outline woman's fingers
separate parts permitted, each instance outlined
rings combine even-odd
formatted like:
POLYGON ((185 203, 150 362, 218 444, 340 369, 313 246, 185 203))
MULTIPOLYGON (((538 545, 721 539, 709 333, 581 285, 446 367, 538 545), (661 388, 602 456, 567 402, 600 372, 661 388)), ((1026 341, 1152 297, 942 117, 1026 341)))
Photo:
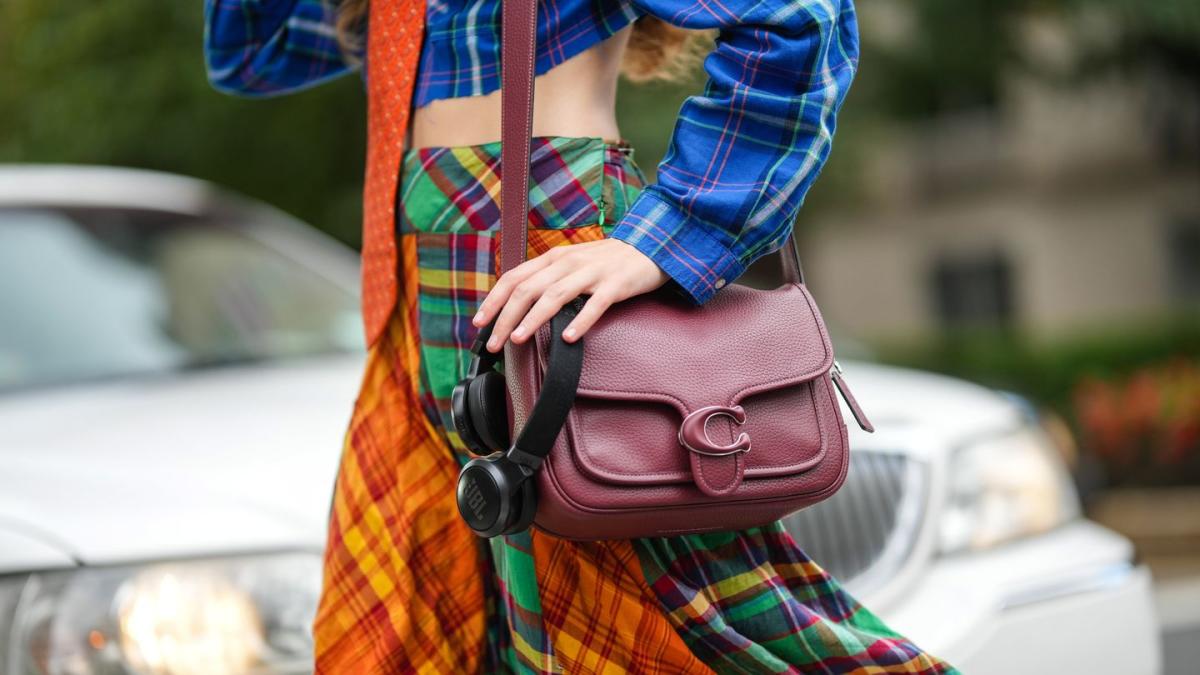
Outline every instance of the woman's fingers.
MULTIPOLYGON (((490 351, 497 352, 518 326, 529 310, 542 296, 546 289, 570 273, 569 266, 562 264, 562 259, 557 259, 513 285, 498 316, 487 346, 490 351)), ((536 327, 522 326, 522 332, 512 337, 523 338, 527 335, 526 330, 532 332, 536 327)), ((504 279, 519 268, 515 268, 500 278, 504 279)), ((491 294, 486 302, 491 303, 491 294)))
POLYGON ((495 324, 486 348, 493 352, 499 351, 507 340, 524 343, 561 308, 583 293, 592 296, 564 331, 563 338, 569 342, 575 342, 588 331, 610 306, 627 298, 658 288, 669 278, 652 260, 633 247, 621 241, 606 239, 599 241, 556 247, 504 274, 485 298, 473 322, 478 328, 494 320, 495 324))
POLYGON ((512 340, 516 343, 524 343, 543 325, 554 317, 560 309, 580 295, 588 291, 598 281, 599 273, 593 269, 585 269, 571 273, 555 282, 545 289, 541 296, 520 322, 512 335, 512 340))
POLYGON ((543 269, 549 266, 557 256, 552 256, 547 253, 524 262, 501 276, 496 282, 486 296, 472 320, 473 324, 477 327, 481 327, 489 323, 505 305, 515 288, 521 283, 543 269))
POLYGON ((620 300, 616 295, 604 287, 600 287, 591 295, 575 318, 569 323, 563 334, 563 339, 569 343, 573 343, 584 335, 607 310, 610 306, 620 300))

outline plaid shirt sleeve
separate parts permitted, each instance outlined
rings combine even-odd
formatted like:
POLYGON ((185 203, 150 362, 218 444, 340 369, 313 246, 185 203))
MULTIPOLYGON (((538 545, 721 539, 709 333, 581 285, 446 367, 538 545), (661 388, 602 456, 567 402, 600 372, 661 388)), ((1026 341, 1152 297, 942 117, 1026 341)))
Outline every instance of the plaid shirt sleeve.
POLYGON ((205 0, 204 9, 205 20, 204 47, 208 77, 214 87, 224 92, 238 95, 261 97, 284 94, 307 88, 354 70, 344 57, 336 38, 334 4, 320 0, 205 0))
POLYGON ((706 302, 718 289, 737 278, 752 261, 786 243, 802 201, 828 157, 838 111, 850 86, 858 61, 858 35, 853 0, 634 0, 636 7, 674 25, 694 29, 718 28, 715 50, 704 59, 708 79, 703 92, 684 101, 666 155, 658 166, 658 183, 646 187, 609 234, 632 245, 653 259, 696 304, 706 302))

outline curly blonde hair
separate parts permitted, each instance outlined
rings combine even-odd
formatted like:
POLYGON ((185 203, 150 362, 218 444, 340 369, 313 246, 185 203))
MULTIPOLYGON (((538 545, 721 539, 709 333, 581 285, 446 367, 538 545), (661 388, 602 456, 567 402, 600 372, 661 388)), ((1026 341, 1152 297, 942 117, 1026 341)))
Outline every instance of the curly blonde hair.
MULTIPOLYGON (((693 76, 707 49, 707 43, 713 32, 682 29, 653 16, 645 15, 636 20, 621 65, 621 74, 632 82, 641 83, 654 81, 667 82, 683 81, 693 76)), ((337 36, 343 50, 348 54, 356 54, 361 52, 369 0, 332 0, 337 6, 337 36)))

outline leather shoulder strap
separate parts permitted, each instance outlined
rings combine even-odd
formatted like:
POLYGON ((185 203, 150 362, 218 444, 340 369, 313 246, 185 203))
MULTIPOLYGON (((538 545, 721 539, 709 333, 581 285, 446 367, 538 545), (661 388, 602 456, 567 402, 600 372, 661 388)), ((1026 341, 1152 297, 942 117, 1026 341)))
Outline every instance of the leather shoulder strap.
POLYGON ((537 0, 502 0, 501 127, 502 138, 500 175, 501 220, 499 272, 503 274, 525 260, 528 217, 528 202, 536 40, 537 0))

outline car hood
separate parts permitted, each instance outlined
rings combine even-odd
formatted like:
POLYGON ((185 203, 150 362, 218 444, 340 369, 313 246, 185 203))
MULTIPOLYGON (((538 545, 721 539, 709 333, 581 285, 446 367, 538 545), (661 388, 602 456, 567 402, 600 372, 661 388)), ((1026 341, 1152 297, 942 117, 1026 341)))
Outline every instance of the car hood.
POLYGON ((74 566, 76 562, 59 542, 36 530, 30 530, 26 524, 14 522, 0 522, 0 575, 22 571, 60 568, 74 566))
POLYGON ((50 555, 51 548, 81 564, 107 564, 161 558, 297 548, 321 549, 334 478, 361 371, 361 355, 248 367, 218 369, 110 384, 11 394, 0 398, 0 544, 15 546, 8 567, 50 555), (26 554, 16 554, 17 537, 24 541, 26 554))
MULTIPOLYGON (((112 564, 155 559, 297 548, 319 550, 323 545, 331 494, 344 435, 361 375, 361 355, 283 364, 213 370, 168 377, 3 396, 0 407, 0 571, 79 564, 112 564)), ((846 379, 877 428, 934 427, 942 438, 969 435, 1020 423, 1020 408, 997 392, 953 378, 853 361, 845 364, 846 379)))
MULTIPOLYGON (((1022 423, 1024 411, 1011 396, 967 381, 927 372, 863 362, 843 362, 845 380, 863 409, 879 431, 918 428, 935 431, 939 437, 949 442, 999 430, 1008 429, 1022 423)), ((842 409, 853 433, 861 434, 847 408, 842 409)))

